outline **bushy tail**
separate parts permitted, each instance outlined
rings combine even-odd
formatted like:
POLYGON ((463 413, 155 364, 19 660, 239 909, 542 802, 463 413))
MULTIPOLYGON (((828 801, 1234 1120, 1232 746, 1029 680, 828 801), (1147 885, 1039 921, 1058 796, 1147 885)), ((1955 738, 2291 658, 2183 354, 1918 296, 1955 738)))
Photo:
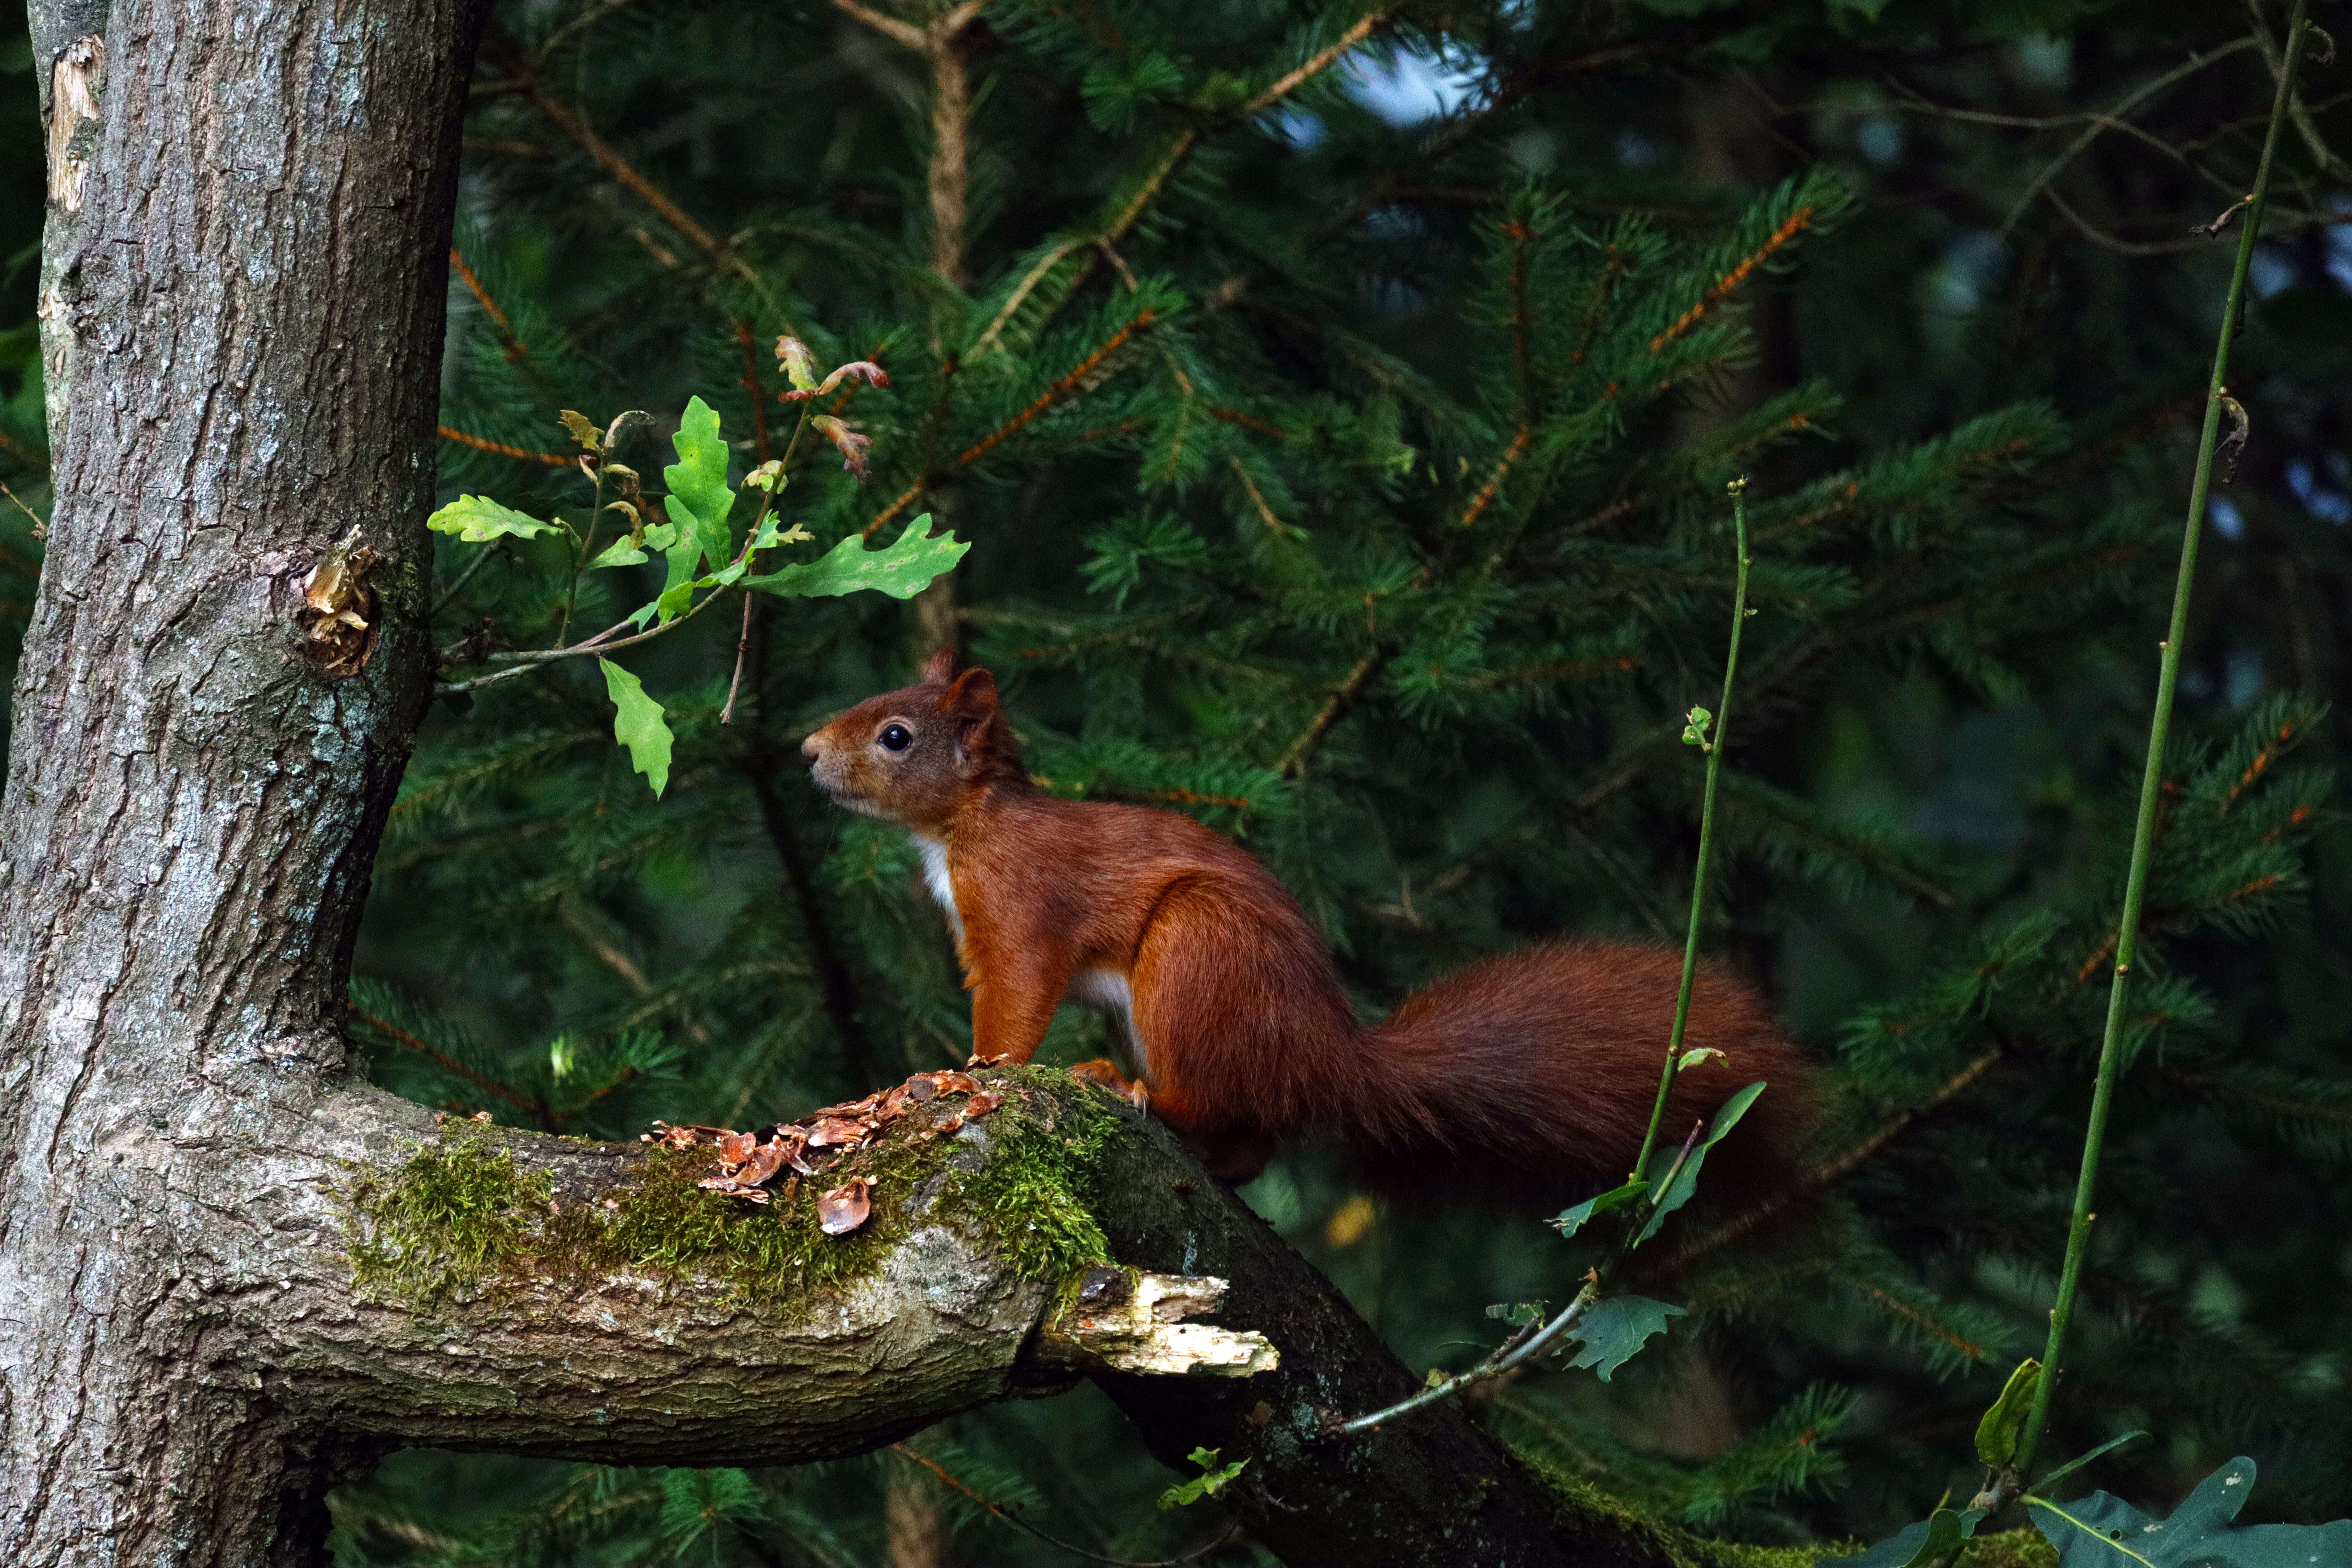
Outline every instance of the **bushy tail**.
MULTIPOLYGON (((1465 1190, 1536 1202, 1570 1201, 1624 1180, 1637 1155, 1654 1100, 1679 982, 1680 955, 1663 948, 1595 942, 1557 943, 1483 962, 1446 976, 1404 1001, 1375 1032, 1349 1136, 1367 1180, 1402 1194, 1465 1190)), ((1741 1087, 1762 1079, 1771 1086, 1707 1159, 1700 1196, 1734 1209, 1748 1208, 1794 1182, 1812 1108, 1811 1070, 1751 990, 1709 964, 1697 973, 1685 1046, 1723 1051, 1679 1075, 1659 1137, 1675 1146, 1741 1087)))

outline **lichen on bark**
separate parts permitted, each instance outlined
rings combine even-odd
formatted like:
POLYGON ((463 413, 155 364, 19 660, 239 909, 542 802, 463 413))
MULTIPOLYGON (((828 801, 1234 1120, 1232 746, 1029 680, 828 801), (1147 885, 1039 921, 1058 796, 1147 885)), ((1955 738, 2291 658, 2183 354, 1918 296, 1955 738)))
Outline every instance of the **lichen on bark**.
POLYGON ((919 1224, 955 1226, 1026 1280, 1054 1281, 1109 1258, 1109 1245, 1093 1211, 1104 1153, 1122 1125, 1106 1096, 1036 1093, 1044 1069, 998 1068, 985 1075, 1004 1102, 986 1118, 967 1121, 953 1100, 937 1100, 887 1128, 877 1141, 835 1162, 820 1174, 775 1180, 764 1205, 700 1188, 716 1158, 709 1147, 627 1149, 626 1174, 604 1186, 555 1185, 538 1152, 577 1142, 468 1121, 449 1123, 386 1176, 359 1171, 347 1191, 349 1256, 358 1288, 416 1308, 496 1289, 501 1280, 626 1274, 724 1285, 731 1297, 753 1303, 821 1305, 833 1290, 872 1274, 919 1224), (871 1214, 861 1226, 839 1236, 824 1235, 814 1208, 819 1192, 856 1175, 873 1183, 871 1214))

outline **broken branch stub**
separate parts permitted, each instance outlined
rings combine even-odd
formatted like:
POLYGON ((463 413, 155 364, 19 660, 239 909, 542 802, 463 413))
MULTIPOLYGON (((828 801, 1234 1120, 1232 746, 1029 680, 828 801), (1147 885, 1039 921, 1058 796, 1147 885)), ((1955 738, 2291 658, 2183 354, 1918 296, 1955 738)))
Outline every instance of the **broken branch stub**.
POLYGON ((1216 1278, 1175 1276, 1127 1268, 1091 1268, 1041 1327, 1037 1348, 1039 1360, 1081 1371, 1105 1369, 1133 1373, 1246 1377, 1278 1367, 1279 1354, 1263 1334, 1181 1321, 1214 1310, 1228 1291, 1227 1281, 1216 1278))

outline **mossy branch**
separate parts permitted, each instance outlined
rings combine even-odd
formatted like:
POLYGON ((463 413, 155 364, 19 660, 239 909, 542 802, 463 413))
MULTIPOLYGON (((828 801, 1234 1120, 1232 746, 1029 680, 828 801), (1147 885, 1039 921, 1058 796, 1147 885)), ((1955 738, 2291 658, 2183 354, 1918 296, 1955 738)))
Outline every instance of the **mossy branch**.
POLYGON ((1201 1446, 1249 1457, 1248 1479, 1220 1496, 1255 1541, 1290 1561, 1580 1563, 1661 1568, 1676 1560, 1620 1518, 1554 1490, 1454 1407, 1429 1411, 1399 1428, 1334 1439, 1324 1412, 1388 1404, 1419 1384, 1332 1287, 1151 1121, 1059 1071, 992 1069, 1003 1105, 962 1125, 911 1113, 823 1176, 757 1206, 700 1188, 699 1152, 586 1142, 467 1122, 427 1123, 419 1109, 363 1089, 333 1113, 372 1153, 347 1161, 332 1190, 347 1227, 331 1268, 253 1315, 254 1358, 292 1398, 325 1402, 347 1427, 388 1439, 639 1463, 724 1463, 756 1427, 763 1462, 786 1463, 865 1451, 974 1405, 1090 1376, 1134 1419, 1148 1447, 1175 1469, 1201 1446), (814 1222, 812 1187, 856 1173, 875 1183, 870 1217, 848 1235, 826 1236, 814 1222), (1104 1281, 1122 1284, 1146 1309, 1119 1321, 1104 1281))

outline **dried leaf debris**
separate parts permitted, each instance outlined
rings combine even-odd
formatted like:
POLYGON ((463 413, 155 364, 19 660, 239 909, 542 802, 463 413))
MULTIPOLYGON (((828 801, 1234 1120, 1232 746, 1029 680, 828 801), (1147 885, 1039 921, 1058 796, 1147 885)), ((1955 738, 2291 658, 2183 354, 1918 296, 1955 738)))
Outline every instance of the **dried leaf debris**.
POLYGON ((359 543, 356 527, 320 559, 304 585, 302 607, 299 613, 307 644, 325 679, 341 681, 362 672, 373 652, 377 637, 375 596, 365 579, 379 559, 372 549, 359 543))
MULTIPOLYGON (((798 1121, 748 1131, 698 1125, 673 1125, 659 1121, 640 1141, 680 1150, 705 1145, 716 1150, 717 1172, 698 1184, 702 1188, 764 1205, 771 1201, 770 1183, 785 1170, 810 1176, 824 1175, 843 1158, 868 1145, 913 1110, 950 1095, 965 1097, 964 1106, 927 1128, 922 1137, 946 1135, 1003 1106, 1004 1097, 960 1070, 918 1073, 898 1086, 855 1100, 821 1108, 798 1121)), ((817 1205, 822 1229, 828 1235, 843 1235, 862 1226, 871 1214, 872 1180, 860 1174, 821 1194, 817 1205)))

